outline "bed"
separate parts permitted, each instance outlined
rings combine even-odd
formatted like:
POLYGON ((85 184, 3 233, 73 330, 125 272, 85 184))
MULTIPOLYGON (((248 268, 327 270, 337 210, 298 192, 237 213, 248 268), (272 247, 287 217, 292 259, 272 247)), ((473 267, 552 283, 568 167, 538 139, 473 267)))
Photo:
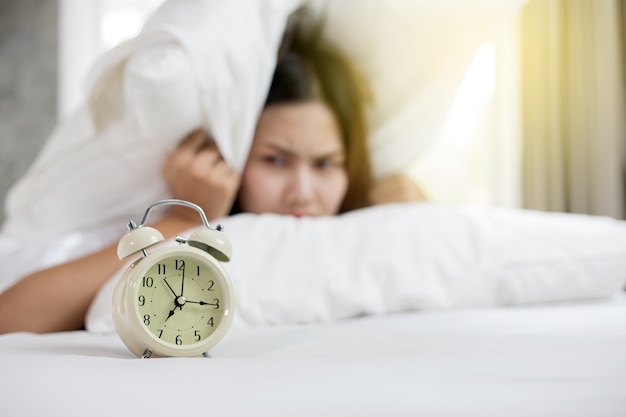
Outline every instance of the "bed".
POLYGON ((212 352, 213 358, 138 359, 129 352, 115 334, 96 334, 84 331, 44 335, 15 334, 0 336, 1 395, 0 414, 10 416, 61 415, 67 417, 78 416, 212 414, 235 416, 379 416, 452 415, 475 416, 623 416, 626 412, 626 297, 622 293, 609 299, 553 305, 387 314, 316 324, 234 328, 212 352))
MULTIPOLYGON (((120 274, 114 274, 93 300, 83 331, 42 335, 19 333, 0 336, 0 416, 62 415, 71 416, 149 415, 162 416, 183 413, 274 416, 311 415, 622 416, 626 414, 626 222, 604 217, 428 203, 409 203, 373 207, 331 217, 298 219, 286 216, 242 214, 219 220, 234 247, 233 260, 227 266, 237 297, 235 321, 223 341, 210 351, 212 358, 136 358, 117 337, 111 315, 111 294, 120 274)), ((292 1, 247 2, 258 13, 236 14, 237 20, 215 19, 212 11, 240 7, 239 2, 167 1, 141 35, 107 54, 91 73, 85 107, 55 131, 30 171, 10 191, 0 242, 0 292, 31 271, 63 262, 115 242, 124 233, 127 220, 140 218, 148 205, 167 197, 156 162, 191 128, 203 127, 213 132, 226 160, 239 170, 245 160, 255 115, 267 83, 286 16, 302 2, 292 1), (194 39, 210 39, 225 28, 247 28, 232 39, 238 49, 216 41, 206 53, 194 39), (247 100, 225 102, 214 91, 217 84, 228 98, 251 92, 247 100), (176 13, 177 6, 212 13, 176 13), (201 22, 216 24, 189 25, 189 15, 201 22), (121 92, 119 83, 133 87, 121 92)), ((457 85, 479 40, 465 37, 468 54, 454 54, 433 66, 447 70, 424 79, 409 96, 382 97, 371 122, 375 177, 400 170, 426 145, 414 139, 431 137, 454 94, 436 87, 457 85), (412 115, 428 107, 443 110, 417 124, 412 115)), ((471 23, 462 10, 475 2, 453 0, 434 2, 371 1, 359 9, 367 18, 376 17, 381 28, 394 28, 384 17, 403 15, 402 3, 418 16, 431 5, 440 13, 453 3, 461 8, 445 27, 471 23)), ((524 2, 483 0, 485 20, 501 21, 524 2)), ((369 50, 392 53, 366 36, 354 51, 363 58, 369 50)), ((374 93, 393 90, 387 82, 403 84, 401 76, 374 85, 374 93)), ((329 27, 341 28, 343 20, 328 12, 329 27)), ((348 2, 331 2, 328 7, 343 11, 345 20, 348 2)), ((419 27, 426 38, 440 28, 426 24, 419 27)), ((377 75, 381 68, 364 63, 367 76, 377 75)), ((347 44, 357 42, 343 30, 347 44)))
POLYGON ((626 225, 622 221, 592 216, 418 203, 376 207, 335 217, 302 219, 273 215, 242 215, 224 219, 225 229, 234 246, 234 258, 228 266, 237 298, 236 320, 226 337, 210 351, 211 357, 138 359, 118 338, 111 319, 111 290, 119 277, 113 276, 95 298, 86 321, 87 331, 41 335, 21 333, 0 336, 1 414, 15 416, 52 415, 75 416, 99 416, 143 414, 164 416, 179 413, 219 413, 230 416, 259 415, 345 415, 586 416, 623 416, 626 411, 626 293, 626 225))

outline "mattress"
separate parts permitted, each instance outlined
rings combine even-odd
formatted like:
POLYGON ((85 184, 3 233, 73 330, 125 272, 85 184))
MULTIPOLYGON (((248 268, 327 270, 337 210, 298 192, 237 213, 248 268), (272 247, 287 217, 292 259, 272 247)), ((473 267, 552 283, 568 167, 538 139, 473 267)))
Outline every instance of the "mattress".
POLYGON ((138 359, 128 351, 115 333, 101 334, 85 331, 39 335, 22 332, 0 336, 0 416, 99 416, 126 415, 163 416, 184 415, 269 416, 452 416, 626 416, 626 297, 621 293, 607 299, 525 306, 440 310, 373 315, 322 323, 251 326, 235 326, 211 352, 211 357, 138 359))

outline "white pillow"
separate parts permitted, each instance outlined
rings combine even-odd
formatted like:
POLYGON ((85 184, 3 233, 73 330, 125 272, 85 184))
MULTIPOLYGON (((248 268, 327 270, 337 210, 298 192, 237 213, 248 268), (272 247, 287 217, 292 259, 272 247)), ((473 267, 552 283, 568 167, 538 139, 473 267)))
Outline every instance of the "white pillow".
POLYGON ((144 209, 150 203, 167 197, 167 190, 160 174, 163 156, 192 130, 200 127, 212 132, 225 159, 238 170, 243 169, 260 109, 265 99, 275 64, 276 54, 288 15, 300 4, 302 0, 283 0, 223 2, 208 0, 168 1, 153 15, 140 35, 104 54, 91 71, 87 84, 88 99, 82 109, 58 127, 33 165, 8 193, 6 204, 6 218, 2 232, 6 237, 20 242, 49 237, 62 238, 65 234, 107 228, 144 209))
MULTIPOLYGON (((244 324, 312 323, 364 315, 411 310, 481 307, 574 300, 609 296, 624 288, 626 280, 626 223, 612 219, 579 215, 464 207, 448 207, 424 202, 373 207, 332 217, 298 219, 286 216, 245 214, 224 219, 225 232, 231 241, 234 251, 232 263, 225 264, 233 282, 237 301, 237 322, 244 324)), ((111 316, 111 299, 119 273, 100 290, 87 315, 87 329, 96 332, 113 331, 111 316)))
POLYGON ((278 47, 288 15, 302 4, 308 4, 327 21, 326 37, 354 59, 372 85, 375 105, 367 117, 372 131, 370 142, 374 174, 377 178, 406 169, 435 139, 474 52, 519 10, 526 0, 443 0, 435 2, 422 0, 265 0, 228 1, 189 0, 165 2, 149 21, 141 34, 106 53, 94 67, 87 82, 85 107, 70 120, 60 125, 31 169, 9 192, 6 204, 5 236, 20 242, 109 227, 142 210, 149 204, 168 195, 160 174, 162 156, 191 130, 200 126, 213 134, 226 160, 239 171, 243 169, 257 120, 271 79, 278 47))
POLYGON ((373 92, 373 107, 367 116, 371 135, 369 139, 374 177, 382 178, 389 174, 407 170, 439 137, 464 76, 477 50, 486 43, 492 43, 501 36, 502 30, 514 25, 521 10, 528 0, 325 0, 318 8, 325 21, 325 37, 353 59, 370 84, 373 92))
POLYGON ((120 119, 131 120, 140 135, 156 141, 178 141, 193 129, 201 128, 212 134, 227 162, 240 172, 243 168, 254 132, 258 115, 265 100, 275 66, 277 53, 288 16, 305 0, 247 0, 232 2, 202 0, 170 1, 164 2, 150 18, 139 35, 104 55, 91 71, 87 84, 90 107, 98 129, 120 119))

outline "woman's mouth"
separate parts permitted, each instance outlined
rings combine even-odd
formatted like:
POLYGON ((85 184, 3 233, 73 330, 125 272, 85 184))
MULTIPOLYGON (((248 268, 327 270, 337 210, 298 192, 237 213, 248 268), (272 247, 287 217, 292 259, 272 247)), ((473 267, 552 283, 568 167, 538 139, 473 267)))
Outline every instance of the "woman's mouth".
POLYGON ((304 217, 308 217, 313 216, 309 213, 305 212, 293 212, 289 214, 291 215, 298 218, 304 217))

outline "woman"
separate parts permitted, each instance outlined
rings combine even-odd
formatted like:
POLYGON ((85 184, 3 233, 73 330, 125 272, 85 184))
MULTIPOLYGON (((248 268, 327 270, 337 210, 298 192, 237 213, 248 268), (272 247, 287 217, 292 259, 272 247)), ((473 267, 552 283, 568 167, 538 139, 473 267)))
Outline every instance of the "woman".
POLYGON ((366 146, 365 109, 368 92, 364 82, 347 60, 320 39, 320 27, 307 25, 301 20, 295 33, 287 32, 263 112, 260 116, 254 140, 242 178, 238 178, 234 171, 222 160, 216 147, 206 143, 201 132, 194 133, 184 142, 178 151, 166 159, 164 174, 173 195, 199 204, 211 219, 227 215, 234 202, 233 212, 242 211, 256 213, 271 212, 301 216, 310 215, 330 215, 366 206, 370 180, 369 159, 366 146))
MULTIPOLYGON (((265 107, 259 118, 254 139, 244 171, 241 176, 228 166, 213 143, 208 141, 202 132, 194 132, 185 139, 177 150, 165 158, 163 176, 173 197, 191 201, 201 206, 210 220, 238 212, 274 213, 298 216, 314 216, 331 215, 383 202, 419 199, 420 193, 411 181, 402 176, 396 176, 372 187, 367 151, 364 108, 367 92, 362 81, 347 61, 319 39, 320 30, 316 29, 297 31, 292 38, 286 35, 284 52, 280 55, 265 107)), ((116 246, 111 246, 90 255, 25 277, 0 295, 0 334, 16 331, 48 332, 81 329, 90 304, 100 288, 122 265, 116 255, 116 246)), ((167 238, 199 225, 198 214, 184 207, 173 206, 171 210, 154 225, 167 238)))

